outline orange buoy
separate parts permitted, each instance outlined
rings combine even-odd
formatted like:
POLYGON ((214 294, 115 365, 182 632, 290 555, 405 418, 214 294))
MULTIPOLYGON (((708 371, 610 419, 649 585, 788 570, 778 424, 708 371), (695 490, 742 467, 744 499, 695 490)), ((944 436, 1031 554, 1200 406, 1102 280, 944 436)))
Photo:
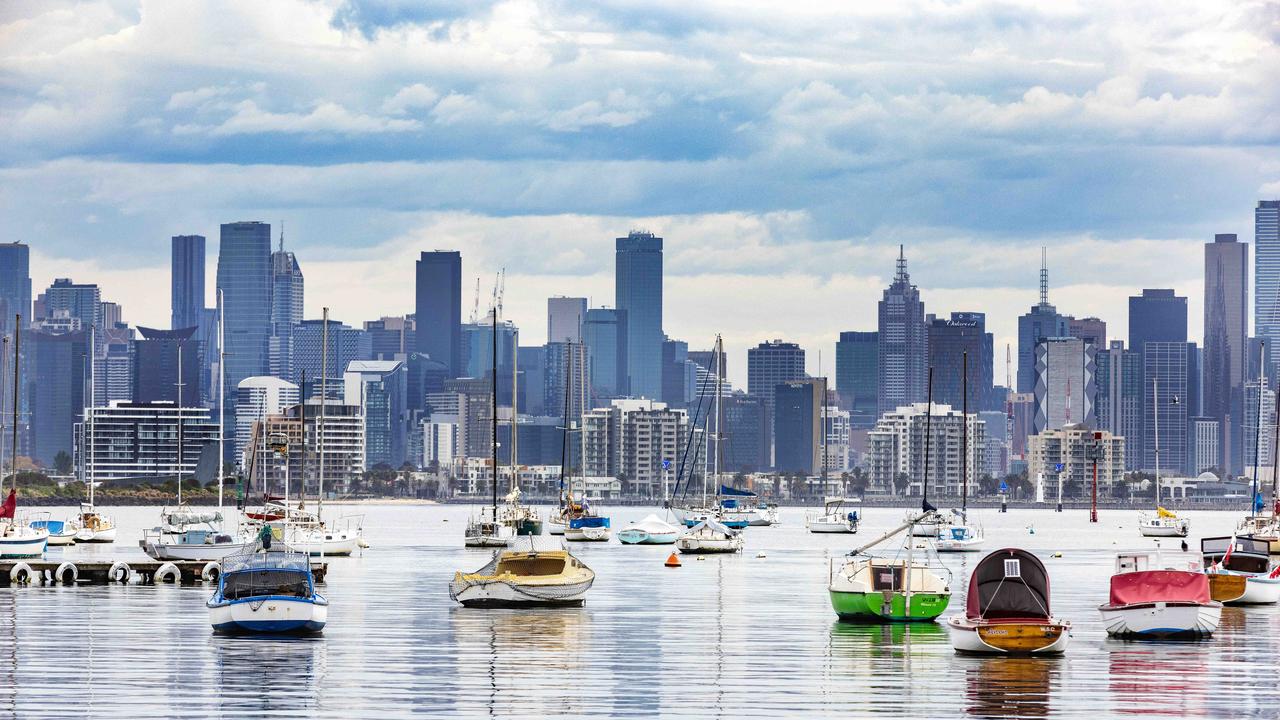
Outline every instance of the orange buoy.
POLYGON ((667 567, 680 567, 681 563, 676 553, 672 552, 663 565, 667 567))

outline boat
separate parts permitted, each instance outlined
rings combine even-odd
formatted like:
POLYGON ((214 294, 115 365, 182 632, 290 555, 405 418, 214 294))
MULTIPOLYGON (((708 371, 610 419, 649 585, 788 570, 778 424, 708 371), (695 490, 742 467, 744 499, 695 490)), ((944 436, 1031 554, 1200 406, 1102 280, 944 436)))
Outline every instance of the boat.
POLYGON ((1201 539, 1201 550, 1204 573, 1209 579, 1211 599, 1230 605, 1263 604, 1273 604, 1280 600, 1280 578, 1271 567, 1268 546, 1265 541, 1248 538, 1228 537, 1215 537, 1201 539))
POLYGON ((1115 566, 1116 572, 1110 579, 1109 602, 1098 607, 1108 635, 1113 637, 1135 639, 1149 639, 1202 638, 1211 635, 1219 625, 1223 604, 1212 599, 1209 580, 1205 574, 1196 571, 1160 568, 1160 556, 1156 553, 1153 570, 1153 554, 1145 552, 1117 554, 1115 566))
POLYGON ((327 623, 328 600, 315 591, 315 581, 308 556, 301 553, 255 548, 250 551, 227 555, 219 564, 218 587, 206 604, 214 631, 227 634, 312 634, 320 632, 327 623))
POLYGON ((82 503, 79 518, 79 529, 75 535, 75 542, 80 543, 114 543, 117 535, 116 527, 112 519, 98 511, 90 499, 90 503, 82 503))
MULTIPOLYGON (((552 520, 552 534, 561 534, 567 542, 608 542, 612 536, 610 518, 594 512, 586 498, 585 486, 581 502, 574 499, 574 479, 569 468, 569 438, 572 433, 581 431, 580 422, 577 428, 571 420, 570 413, 573 403, 573 385, 570 364, 566 363, 564 418, 564 428, 560 474, 561 495, 559 512, 552 520)), ((585 458, 585 433, 582 437, 582 451, 585 458)), ((580 389, 585 398, 586 387, 580 389)))
POLYGON ((274 527, 282 527, 281 541, 288 550, 312 556, 349 556, 362 546, 362 533, 359 525, 338 528, 332 527, 315 515, 311 522, 295 522, 293 515, 288 521, 270 523, 274 527))
MULTIPOLYGON (((1141 535, 1145 537, 1187 537, 1190 527, 1189 518, 1179 517, 1176 513, 1161 506, 1160 455, 1159 403, 1160 399, 1157 377, 1152 377, 1154 393, 1152 415, 1154 417, 1155 501, 1156 508, 1154 514, 1140 513, 1138 526, 1141 535)), ((1256 485, 1256 467, 1255 469, 1255 487, 1256 485)))
POLYGON ((962 500, 961 507, 952 513, 951 522, 937 526, 933 544, 937 552, 980 552, 985 544, 983 529, 979 526, 968 523, 967 497, 968 483, 970 473, 968 431, 970 414, 968 412, 967 393, 968 389, 967 370, 967 351, 962 354, 962 449, 962 500))
POLYGON ((578 517, 570 518, 564 533, 564 540, 574 542, 608 542, 612 536, 609 518, 588 513, 578 517))
MULTIPOLYGON (((939 528, 953 524, 955 519, 949 511, 936 511, 931 517, 923 520, 911 527, 911 537, 921 538, 936 539, 939 532, 939 528)), ((904 518, 904 522, 910 520, 914 511, 908 511, 904 518)))
POLYGON ((618 540, 624 544, 638 544, 667 545, 675 543, 679 535, 679 528, 663 520, 656 515, 650 514, 640 521, 632 523, 617 533, 618 540))
MULTIPOLYGON (((1280 555, 1280 489, 1276 486, 1280 481, 1280 463, 1272 462, 1272 491, 1270 507, 1263 500, 1259 491, 1258 469, 1261 452, 1260 444, 1262 424, 1260 421, 1255 429, 1255 453, 1253 473, 1251 512, 1238 525, 1234 535, 1267 542, 1269 555, 1280 555)), ((1271 448, 1280 448, 1280 403, 1277 403, 1273 425, 1274 435, 1271 448)), ((1258 417, 1262 417, 1262 394, 1259 396, 1258 417)), ((1265 386, 1260 378, 1259 387, 1265 386)))
MULTIPOLYGON (((535 508, 523 505, 520 501, 518 450, 519 435, 518 430, 518 405, 513 398, 511 410, 509 439, 511 446, 509 452, 510 485, 500 517, 502 522, 510 526, 517 537, 542 535, 544 526, 540 514, 535 508)), ((512 355, 512 398, 517 397, 518 385, 518 358, 512 355)), ((496 378, 497 369, 495 352, 494 359, 494 373, 496 378)), ((518 346, 518 331, 512 342, 518 346)), ((495 339, 494 346, 498 345, 495 339)))
POLYGON ((929 512, 925 512, 875 540, 851 552, 843 559, 833 559, 829 567, 829 595, 832 606, 841 622, 931 622, 945 611, 950 601, 951 571, 939 562, 936 569, 926 561, 914 557, 914 542, 910 530, 916 520, 928 518, 929 512), (879 557, 866 554, 873 547, 900 534, 904 534, 905 557, 879 557), (945 573, 945 577, 939 574, 938 569, 945 573))
POLYGON ((733 553, 743 550, 744 540, 742 533, 724 525, 712 518, 707 518, 688 530, 676 540, 676 547, 680 552, 690 554, 733 553))
POLYGON ((29 526, 34 529, 48 532, 47 546, 67 546, 75 544, 76 534, 79 529, 74 522, 69 521, 55 520, 48 518, 48 513, 40 513, 46 517, 29 522, 29 526))
POLYGON ((966 552, 980 552, 985 544, 985 538, 981 528, 965 523, 952 523, 945 525, 939 526, 933 544, 936 550, 941 553, 966 552))
POLYGON ((595 578, 595 573, 577 558, 564 549, 546 551, 505 549, 497 552, 487 565, 473 573, 457 572, 449 586, 450 597, 465 607, 481 607, 582 606, 595 578))
POLYGON ((1070 638, 1071 622, 1052 616, 1050 606, 1050 587, 1048 573, 1041 561, 1031 552, 1015 548, 1005 548, 988 554, 976 565, 969 582, 965 613, 948 618, 947 625, 953 646, 959 653, 1028 655, 1050 655, 1064 653, 1070 638))
POLYGON ((857 532, 859 525, 859 512, 855 509, 847 509, 859 504, 858 500, 841 497, 835 497, 824 500, 824 508, 822 512, 806 516, 806 526, 811 533, 829 533, 852 534, 857 532))
MULTIPOLYGON (((33 558, 42 556, 47 546, 49 534, 46 529, 34 527, 17 516, 17 457, 19 418, 20 356, 19 346, 21 333, 14 332, 14 387, 12 413, 12 451, 10 468, 11 486, 8 496, 0 506, 0 558, 33 558)), ((16 314, 14 328, 21 328, 21 316, 16 314)), ((3 376, 3 355, 0 353, 0 377, 3 376)), ((3 468, 3 450, 0 446, 0 468, 3 468)), ((0 489, 4 488, 2 478, 0 478, 0 489)))
POLYGON ((496 306, 491 316, 492 322, 493 371, 491 377, 490 409, 491 430, 491 455, 489 468, 491 472, 491 505, 487 508, 483 508, 469 519, 465 532, 464 547, 505 547, 509 539, 515 536, 514 528, 504 523, 499 515, 498 502, 498 478, 497 439, 498 422, 497 415, 497 314, 496 306))

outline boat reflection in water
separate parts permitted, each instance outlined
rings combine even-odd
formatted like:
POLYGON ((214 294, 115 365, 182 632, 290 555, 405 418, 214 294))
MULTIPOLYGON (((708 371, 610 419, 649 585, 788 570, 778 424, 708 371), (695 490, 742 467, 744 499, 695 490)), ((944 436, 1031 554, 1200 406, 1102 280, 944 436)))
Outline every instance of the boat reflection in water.
POLYGON ((1213 717, 1217 715, 1209 705, 1210 693, 1216 694, 1212 683, 1205 684, 1202 679, 1210 675, 1210 669, 1203 653, 1182 646, 1178 643, 1146 643, 1141 646, 1129 645, 1121 646, 1109 653, 1108 686, 1112 699, 1117 703, 1112 712, 1123 715, 1148 715, 1157 714, 1169 717, 1213 717))
POLYGON ((1017 718, 1046 717, 1052 714, 1051 700, 1060 682, 1059 660, 1041 657, 995 656, 988 657, 960 656, 965 666, 965 710, 968 715, 987 718, 998 717, 1013 717, 1017 718))

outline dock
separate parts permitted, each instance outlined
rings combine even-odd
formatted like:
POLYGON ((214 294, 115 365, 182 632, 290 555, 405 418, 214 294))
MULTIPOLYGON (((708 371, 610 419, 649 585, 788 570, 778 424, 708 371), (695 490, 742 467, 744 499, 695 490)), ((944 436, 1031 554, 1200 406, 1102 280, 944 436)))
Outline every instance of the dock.
MULTIPOLYGON (((190 585, 201 583, 212 584, 217 583, 218 563, 199 561, 158 561, 147 558, 122 561, 86 560, 78 561, 49 561, 38 559, 21 560, 13 559, 0 560, 0 588, 21 585, 104 585, 114 583, 152 585, 163 583, 190 585)), ((312 571, 317 584, 323 583, 329 564, 325 562, 312 562, 312 571)))

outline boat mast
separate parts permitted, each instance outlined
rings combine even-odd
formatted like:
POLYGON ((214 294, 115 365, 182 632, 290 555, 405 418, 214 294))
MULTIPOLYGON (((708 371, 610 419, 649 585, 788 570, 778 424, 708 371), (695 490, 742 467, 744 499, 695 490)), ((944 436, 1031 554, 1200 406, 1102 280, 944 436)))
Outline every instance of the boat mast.
POLYGON ((518 359, 518 330, 513 328, 512 354, 511 361, 512 365, 511 410, 510 435, 509 440, 510 447, 509 454, 511 477, 511 490, 518 489, 517 455, 518 443, 517 411, 518 407, 517 400, 518 369, 517 365, 518 359))
POLYGON ((225 413, 225 349, 224 344, 222 306, 223 291, 220 287, 217 291, 218 340, 219 371, 218 384, 218 402, 219 406, 218 429, 218 456, 217 461, 218 483, 218 505, 220 510, 223 506, 224 484, 224 435, 225 413))
MULTIPOLYGON (((1157 508, 1157 514, 1161 498, 1160 477, 1160 453, 1158 376, 1153 378, 1153 405, 1154 427, 1155 436, 1154 441, 1155 471, 1155 504, 1157 508)), ((1256 490, 1256 455, 1255 457, 1255 492, 1256 490)), ((1251 508, 1253 503, 1252 496, 1250 500, 1251 508)))
POLYGON ((183 381, 182 342, 178 343, 177 381, 175 384, 177 391, 176 399, 177 453, 176 473, 178 496, 178 505, 181 506, 182 502, 181 495, 183 448, 182 395, 183 381))
POLYGON ((1277 462, 1278 454, 1278 449, 1280 449, 1280 403, 1273 399, 1273 410, 1274 414, 1273 427, 1273 444, 1271 449, 1273 468, 1273 475, 1272 479, 1273 485, 1272 501, 1270 511, 1273 518, 1275 517, 1275 510, 1277 498, 1279 497, 1277 490, 1277 470, 1280 469, 1280 462, 1277 462))
MULTIPOLYGON (((3 405, 4 381, 6 377, 7 347, 9 340, 8 336, 4 336, 0 341, 0 384, 0 409, 3 405)), ((5 444, 5 434, 4 415, 0 412, 0 492, 3 488, 3 477, 5 444)), ((13 450, 16 455, 16 444, 13 450)))
MULTIPOLYGON (((566 472, 569 460, 568 454, 570 426, 569 409, 571 402, 571 391, 572 387, 568 370, 568 364, 566 363, 564 407, 563 412, 562 455, 560 473, 560 504, 562 509, 566 509, 572 498, 572 486, 571 481, 566 488, 566 472)), ((566 349, 566 357, 569 350, 566 349)))
POLYGON ((491 408, 491 438, 492 480, 492 493, 493 521, 497 522, 498 473, 497 450, 497 430, 498 426, 497 417, 497 309, 495 304, 492 310, 492 343, 492 369, 491 408))
POLYGON ((933 368, 929 367, 927 381, 927 399, 925 445, 925 452, 923 460, 924 474, 922 485, 922 510, 928 512, 930 508, 927 497, 930 465, 931 433, 932 393, 932 386, 933 368))
MULTIPOLYGON (((323 508, 323 495, 325 459, 323 441, 323 429, 327 399, 327 366, 329 343, 328 337, 329 325, 329 307, 324 307, 322 313, 323 322, 322 339, 321 397, 316 429, 317 439, 317 449, 319 462, 318 473, 318 492, 316 514, 317 520, 321 520, 321 515, 323 508)), ((304 383, 302 402, 305 406, 305 381, 304 383)))
POLYGON ((20 341, 21 315, 17 313, 15 317, 14 336, 14 357, 13 370, 14 374, 13 387, 12 434, 11 457, 12 489, 16 495, 17 481, 16 459, 17 461, 19 409, 18 402, 20 390, 19 380, 20 372, 20 341))
POLYGON ((721 450, 722 407, 721 403, 723 364, 722 355, 723 351, 722 344, 722 337, 717 333, 715 347, 715 360, 714 365, 716 369, 714 407, 715 418, 714 429, 714 447, 713 472, 716 483, 716 489, 717 499, 720 495, 720 486, 721 450))
POLYGON ((586 450, 585 413, 588 404, 587 369, 587 361, 585 345, 582 341, 581 321, 579 321, 578 329, 579 351, 571 353, 571 359, 570 370, 576 365, 576 360, 580 351, 583 362, 579 372, 579 403, 584 406, 578 414, 580 453, 580 476, 583 482, 583 497, 586 498, 587 494, 585 466, 586 450))
POLYGON ((962 501, 961 516, 967 521, 967 497, 968 463, 969 458, 968 449, 968 425, 969 417, 967 407, 967 351, 963 351, 962 356, 962 487, 962 501))
MULTIPOLYGON (((93 409, 96 405, 96 326, 90 325, 89 366, 90 381, 89 398, 89 413, 87 427, 89 436, 92 440, 93 421, 94 415, 93 409)), ((90 511, 94 509, 95 502, 94 484, 92 471, 84 472, 84 470, 93 466, 91 459, 86 467, 86 458, 81 457, 82 471, 82 480, 88 480, 88 488, 90 511)), ((86 446, 86 455, 92 455, 93 444, 91 440, 86 446)), ((181 354, 181 344, 178 350, 181 354)))
POLYGON ((1253 472, 1252 491, 1249 502, 1249 517, 1256 513, 1256 501, 1258 494, 1258 467, 1260 460, 1260 439, 1262 420, 1263 397, 1265 390, 1265 372, 1266 344, 1264 339, 1261 343, 1258 386, 1258 398, 1255 429, 1255 454, 1253 472))

